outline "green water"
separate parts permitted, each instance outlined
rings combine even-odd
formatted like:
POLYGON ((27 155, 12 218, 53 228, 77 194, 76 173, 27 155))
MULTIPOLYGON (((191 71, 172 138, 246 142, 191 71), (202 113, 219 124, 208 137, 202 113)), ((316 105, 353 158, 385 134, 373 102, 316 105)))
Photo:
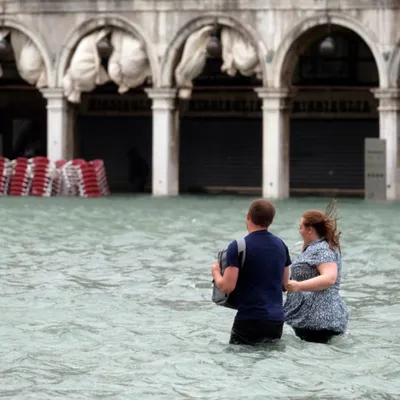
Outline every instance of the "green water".
MULTIPOLYGON (((0 280, 0 398, 13 399, 274 399, 400 399, 400 204, 370 203, 359 200, 338 200, 344 260, 342 294, 351 313, 348 334, 326 346, 297 340, 289 326, 285 326, 281 344, 275 348, 251 349, 227 345, 234 312, 214 305, 210 300, 210 268, 218 250, 245 233, 244 216, 252 197, 196 197, 162 198, 121 196, 101 199, 59 198, 1 198, 2 262, 0 280)), ((298 221, 302 212, 310 208, 325 208, 328 199, 294 199, 277 203, 277 215, 271 231, 281 236, 289 246, 292 257, 299 253, 298 221)))

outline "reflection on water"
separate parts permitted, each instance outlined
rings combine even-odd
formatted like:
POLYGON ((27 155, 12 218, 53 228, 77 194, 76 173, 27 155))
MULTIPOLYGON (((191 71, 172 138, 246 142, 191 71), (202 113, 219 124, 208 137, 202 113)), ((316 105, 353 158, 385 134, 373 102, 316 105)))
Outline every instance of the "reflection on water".
MULTIPOLYGON (((397 278, 400 264, 400 228, 397 222, 400 205, 339 200, 344 260, 342 293, 351 313, 348 333, 342 338, 335 338, 330 346, 301 342, 286 325, 282 342, 272 347, 252 349, 227 345, 234 312, 212 305, 210 267, 219 249, 244 234, 244 215, 252 197, 181 197, 173 199, 142 197, 115 197, 94 200, 74 198, 57 199, 1 198, 2 238, 0 358, 0 397, 11 399, 253 399, 308 399, 317 398, 352 399, 400 398, 400 284, 397 278)), ((317 199, 292 200, 277 202, 277 217, 271 230, 285 239, 294 257, 299 251, 298 220, 304 210, 317 207, 324 209, 329 200, 317 199)))

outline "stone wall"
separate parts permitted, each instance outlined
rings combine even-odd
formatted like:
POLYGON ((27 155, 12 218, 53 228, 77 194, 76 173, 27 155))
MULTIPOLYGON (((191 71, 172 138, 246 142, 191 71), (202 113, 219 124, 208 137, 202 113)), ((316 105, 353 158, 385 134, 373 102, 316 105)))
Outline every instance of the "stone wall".
POLYGON ((146 43, 155 76, 153 78, 154 86, 169 86, 171 82, 171 71, 176 50, 182 45, 189 34, 201 26, 211 23, 217 19, 220 23, 229 25, 243 31, 256 44, 260 59, 265 61, 264 82, 270 86, 280 87, 285 60, 291 57, 291 49, 302 33, 313 27, 327 22, 325 6, 328 5, 332 23, 344 26, 358 33, 370 47, 376 59, 381 81, 381 87, 396 86, 400 56, 398 46, 400 35, 400 2, 392 0, 329 0, 302 0, 300 7, 297 0, 168 0, 150 1, 146 0, 84 1, 4 1, 0 2, 3 26, 22 30, 38 44, 49 71, 49 87, 60 87, 60 80, 68 64, 71 50, 78 43, 80 38, 95 28, 107 23, 128 28, 137 35, 142 37, 146 43))

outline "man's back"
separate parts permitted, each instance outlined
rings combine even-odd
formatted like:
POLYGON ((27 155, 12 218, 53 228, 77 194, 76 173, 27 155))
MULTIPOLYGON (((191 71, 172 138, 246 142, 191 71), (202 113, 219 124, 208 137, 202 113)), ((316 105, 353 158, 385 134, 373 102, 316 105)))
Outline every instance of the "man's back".
POLYGON ((273 321, 284 321, 282 290, 282 285, 285 267, 291 264, 288 250, 283 241, 266 230, 258 230, 249 234, 245 237, 246 245, 246 258, 243 267, 240 267, 237 251, 237 244, 235 241, 230 244, 227 251, 227 265, 236 266, 240 269, 238 280, 235 288, 238 306, 238 312, 235 319, 267 319, 273 321))
POLYGON ((215 283, 219 289, 228 294, 234 291, 238 310, 233 324, 229 343, 251 345, 274 342, 281 339, 284 321, 282 292, 289 279, 289 271, 286 267, 291 264, 288 249, 281 239, 268 232, 268 228, 272 224, 275 214, 275 208, 272 203, 264 199, 259 199, 252 202, 246 216, 246 226, 249 233, 245 238, 246 246, 245 261, 242 268, 239 258, 237 242, 232 242, 227 248, 227 265, 222 275, 221 267, 218 262, 214 263, 212 269, 212 275, 215 283))

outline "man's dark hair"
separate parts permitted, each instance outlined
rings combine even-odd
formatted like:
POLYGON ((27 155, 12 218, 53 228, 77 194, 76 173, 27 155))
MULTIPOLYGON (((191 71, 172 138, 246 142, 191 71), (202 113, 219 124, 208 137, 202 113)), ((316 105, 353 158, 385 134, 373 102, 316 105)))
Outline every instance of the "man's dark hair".
POLYGON ((276 210, 273 204, 263 199, 259 199, 252 202, 249 209, 249 217, 252 223, 255 225, 267 228, 272 224, 275 214, 276 210))

